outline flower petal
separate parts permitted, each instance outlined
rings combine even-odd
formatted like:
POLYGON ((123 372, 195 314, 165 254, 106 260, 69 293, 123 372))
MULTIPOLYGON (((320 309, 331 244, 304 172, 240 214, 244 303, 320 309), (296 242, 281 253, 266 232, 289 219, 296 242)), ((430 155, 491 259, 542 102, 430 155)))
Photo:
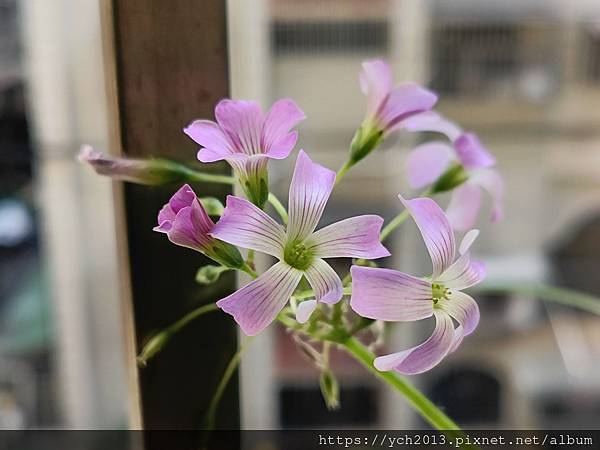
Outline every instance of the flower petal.
POLYGON ((224 159, 233 152, 231 145, 227 137, 216 123, 208 120, 195 120, 183 130, 190 138, 203 147, 198 153, 198 159, 202 162, 212 162, 224 159))
POLYGON ((463 327, 460 324, 454 331, 454 336, 452 345, 448 353, 452 353, 457 350, 457 349, 461 344, 465 336, 463 327))
POLYGON ((277 223, 263 211, 245 199, 229 195, 226 202, 226 206, 222 216, 213 229, 212 236, 235 245, 269 254, 281 259, 283 254, 285 238, 285 232, 282 226, 277 223))
POLYGON ((297 306, 296 313, 296 321, 302 324, 306 323, 316 308, 318 304, 316 300, 308 300, 302 302, 297 306))
POLYGON ((259 277, 227 297, 218 301, 217 306, 227 313, 232 315, 246 335, 256 335, 273 321, 289 299, 296 288, 302 276, 302 272, 295 269, 282 262, 278 262, 259 277))
POLYGON ((171 228, 172 222, 175 218, 178 212, 183 208, 187 206, 191 206, 192 204, 197 198, 196 194, 188 184, 184 184, 169 200, 169 202, 163 206, 158 215, 158 225, 155 229, 155 231, 162 232, 166 232, 171 228))
POLYGON ((419 132, 423 131, 436 132, 446 135, 452 143, 461 135, 462 131, 456 124, 448 120, 436 112, 430 111, 426 111, 424 112, 410 116, 403 121, 403 128, 412 132, 419 132))
POLYGON ((479 229, 471 229, 464 235, 459 247, 459 254, 462 255, 466 253, 470 248, 479 235, 479 229))
POLYGON ((261 137, 263 122, 263 116, 260 106, 255 101, 236 100, 224 99, 219 102, 215 109, 215 115, 218 123, 226 134, 230 142, 233 151, 250 155, 266 152, 262 146, 261 137))
POLYGON ((433 268, 433 273, 432 278, 435 279, 449 267, 454 260, 455 252, 455 241, 454 234, 447 217, 438 205, 431 198, 418 198, 410 200, 406 200, 400 195, 400 199, 415 221, 421 233, 432 260, 433 268))
POLYGON ((292 131, 280 139, 272 143, 271 143, 267 157, 275 159, 284 159, 290 154, 294 147, 297 141, 298 137, 298 131, 292 131))
POLYGON ((304 273, 314 292, 317 301, 331 304, 336 303, 343 297, 343 286, 340 278, 327 262, 319 258, 316 258, 309 268, 304 273))
POLYGON ((332 224, 317 231, 310 237, 311 249, 319 256, 325 258, 331 258, 346 257, 372 259, 385 257, 390 255, 389 251, 382 245, 379 238, 383 220, 381 217, 374 215, 364 215, 346 219, 332 224))
POLYGON ((351 270, 352 280, 352 294, 350 304, 352 309, 358 314, 367 318, 388 321, 410 321, 419 320, 431 316, 433 312, 432 287, 429 282, 395 270, 378 268, 372 268, 357 266, 352 266, 351 270))
POLYGON ((481 262, 471 260, 469 253, 465 253, 452 264, 437 280, 446 287, 452 289, 461 290, 475 285, 482 281, 486 275, 485 265, 481 262))
POLYGON ((454 157, 454 151, 452 147, 444 142, 435 141, 425 143, 414 148, 408 155, 406 163, 406 169, 409 186, 414 189, 419 189, 431 184, 437 180, 448 166, 454 157))
MULTIPOLYGON (((174 244, 204 252, 213 239, 209 234, 213 228, 213 222, 206 213, 198 200, 196 200, 189 206, 183 207, 178 211, 169 228, 166 232, 170 241, 174 244)), ((161 227, 156 227, 155 231, 165 232, 161 227)))
POLYGON ((495 164, 495 159, 483 145, 474 133, 462 133, 454 142, 454 146, 458 157, 464 167, 468 170, 489 167, 495 164))
POLYGON ((289 214, 288 241, 303 240, 314 231, 319 221, 332 190, 335 179, 335 172, 313 162, 302 149, 299 153, 291 183, 289 195, 289 214))
POLYGON ((432 92, 416 84, 410 83, 406 83, 400 85, 390 92, 384 103, 376 114, 380 124, 386 128, 386 133, 390 133, 403 126, 403 121, 410 116, 426 111, 432 108, 437 101, 437 96, 432 92))
POLYGON ((493 205, 491 217, 492 223, 502 219, 503 215, 503 207, 504 185, 503 179, 497 171, 492 169, 481 169, 473 172, 470 176, 470 182, 482 187, 484 189, 491 195, 493 205))
POLYGON ((403 374, 410 375, 421 373, 429 370, 441 362, 444 357, 448 354, 453 344, 454 338, 454 325, 451 318, 448 314, 434 309, 434 314, 436 321, 436 325, 432 335, 423 343, 415 347, 396 353, 379 357, 374 360, 374 365, 378 370, 383 371, 395 370, 403 374))
POLYGON ((359 80, 362 93, 367 96, 367 119, 372 118, 381 104, 393 87, 393 78, 390 66, 382 60, 371 60, 362 63, 362 69, 359 75, 359 80))
POLYGON ((478 306, 474 299, 461 291, 456 290, 451 292, 449 299, 438 302, 438 307, 454 318, 464 329, 464 335, 466 336, 472 333, 477 326, 480 316, 480 314, 478 306))
POLYGON ((453 228, 458 231, 465 231, 471 228, 477 220, 477 216, 479 212, 481 203, 481 192, 479 187, 470 180, 457 187, 453 192, 450 201, 446 210, 446 214, 453 228))
POLYGON ((290 130, 300 122, 305 119, 306 116, 293 100, 289 99, 281 99, 274 103, 265 118, 261 135, 262 143, 262 147, 270 157, 274 145, 277 144, 276 153, 280 154, 286 148, 288 155, 297 139, 297 133, 290 133, 290 130), (289 139, 291 134, 294 139, 289 139))

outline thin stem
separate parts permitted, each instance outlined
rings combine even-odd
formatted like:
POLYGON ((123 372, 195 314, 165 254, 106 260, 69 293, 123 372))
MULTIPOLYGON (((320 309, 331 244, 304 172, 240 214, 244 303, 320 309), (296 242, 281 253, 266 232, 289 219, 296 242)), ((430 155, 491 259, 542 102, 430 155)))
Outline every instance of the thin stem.
POLYGON ((239 365, 243 354, 253 340, 251 336, 245 340, 238 350, 233 356, 228 364, 213 396, 203 422, 203 429, 208 430, 214 429, 215 419, 217 409, 223 394, 228 384, 239 365))
MULTIPOLYGON (((452 419, 447 416, 429 400, 426 396, 400 376, 394 372, 380 372, 373 365, 375 355, 371 352, 355 338, 350 338, 341 344, 343 349, 363 365, 367 370, 403 395, 414 409, 429 423, 438 430, 444 431, 449 438, 461 437, 465 436, 461 429, 452 419)), ((473 449, 478 447, 463 444, 463 448, 468 448, 473 449)))
POLYGON ((336 175, 335 184, 334 183, 335 186, 339 184, 349 170, 353 165, 354 164, 349 161, 351 160, 349 160, 345 162, 345 163, 338 171, 336 175))
POLYGON ((185 167, 181 170, 187 181, 195 182, 208 182, 222 184, 228 184, 233 185, 236 181, 234 177, 223 175, 218 175, 201 172, 185 167))
POLYGON ((400 225, 409 217, 409 210, 405 209, 390 221, 382 230, 380 236, 380 241, 385 241, 388 236, 400 225))
POLYGON ((488 294, 505 294, 507 293, 529 295, 545 301, 556 303, 575 308, 598 315, 600 315, 600 298, 568 288, 563 288, 540 283, 536 284, 509 284, 505 285, 499 284, 495 285, 489 284, 484 284, 473 289, 473 292, 488 294))
MULTIPOLYGON (((380 236, 380 241, 384 241, 390 234, 410 216, 409 211, 405 209, 391 220, 382 230, 380 236)), ((426 189, 417 196, 419 198, 425 197, 429 197, 433 194, 430 189, 426 189)))
POLYGON ((268 200, 281 218, 284 224, 287 225, 288 221, 288 214, 285 208, 278 198, 273 194, 269 192, 268 200))
POLYGON ((193 320, 205 314, 218 310, 217 304, 212 303, 210 304, 204 305, 190 312, 174 323, 152 337, 144 346, 137 358, 138 365, 141 367, 145 367, 150 359, 162 350, 174 335, 193 320))

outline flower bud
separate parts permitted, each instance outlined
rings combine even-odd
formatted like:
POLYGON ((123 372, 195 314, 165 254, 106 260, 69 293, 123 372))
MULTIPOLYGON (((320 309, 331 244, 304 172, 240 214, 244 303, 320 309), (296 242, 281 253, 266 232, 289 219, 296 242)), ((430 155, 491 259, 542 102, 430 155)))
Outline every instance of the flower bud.
POLYGON ((172 335, 172 332, 168 331, 162 331, 151 338, 144 346, 138 357, 136 359, 139 367, 146 367, 149 360, 161 351, 172 335))
POLYGON ((207 265, 202 267, 197 271, 195 279, 198 284, 205 285, 209 285, 215 283, 219 279, 221 274, 232 269, 228 268, 230 267, 210 265, 207 265))
POLYGON ((204 209, 209 216, 218 217, 222 216, 224 209, 222 202, 218 199, 214 197, 203 197, 198 199, 199 200, 204 209))
POLYGON ((322 372, 319 380, 321 392, 326 405, 329 410, 334 410, 339 409, 340 405, 339 392, 339 385, 337 379, 331 371, 327 369, 322 372))
POLYGON ((89 145, 82 146, 78 156, 79 161, 83 163, 88 163, 98 174, 110 177, 114 179, 148 185, 159 185, 172 182, 183 181, 185 178, 185 167, 177 163, 171 161, 160 159, 149 159, 145 160, 114 157, 94 149, 89 145))

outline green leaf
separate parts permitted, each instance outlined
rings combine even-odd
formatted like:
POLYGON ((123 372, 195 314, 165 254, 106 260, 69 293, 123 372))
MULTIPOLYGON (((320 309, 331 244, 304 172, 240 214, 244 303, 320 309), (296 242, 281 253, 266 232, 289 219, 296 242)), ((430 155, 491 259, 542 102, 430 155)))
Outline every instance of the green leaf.
POLYGON ((195 279, 198 284, 205 285, 209 285, 216 282, 219 278, 221 274, 232 269, 224 266, 207 265, 202 267, 197 271, 195 279))

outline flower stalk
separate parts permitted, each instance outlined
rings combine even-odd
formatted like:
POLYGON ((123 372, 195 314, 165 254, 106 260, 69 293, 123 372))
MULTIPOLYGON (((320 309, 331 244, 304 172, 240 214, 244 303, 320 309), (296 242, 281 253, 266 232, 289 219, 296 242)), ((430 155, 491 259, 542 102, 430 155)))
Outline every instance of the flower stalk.
MULTIPOLYGON (((438 430, 443 431, 449 438, 464 437, 464 433, 456 423, 446 415, 422 393, 416 388, 409 383, 402 377, 394 372, 382 372, 376 369, 373 364, 375 355, 355 338, 349 338, 339 346, 344 350, 362 365, 368 371, 376 377, 384 382, 404 396, 412 407, 431 425, 438 430)), ((478 448, 471 445, 463 445, 462 448, 473 449, 478 448)))

